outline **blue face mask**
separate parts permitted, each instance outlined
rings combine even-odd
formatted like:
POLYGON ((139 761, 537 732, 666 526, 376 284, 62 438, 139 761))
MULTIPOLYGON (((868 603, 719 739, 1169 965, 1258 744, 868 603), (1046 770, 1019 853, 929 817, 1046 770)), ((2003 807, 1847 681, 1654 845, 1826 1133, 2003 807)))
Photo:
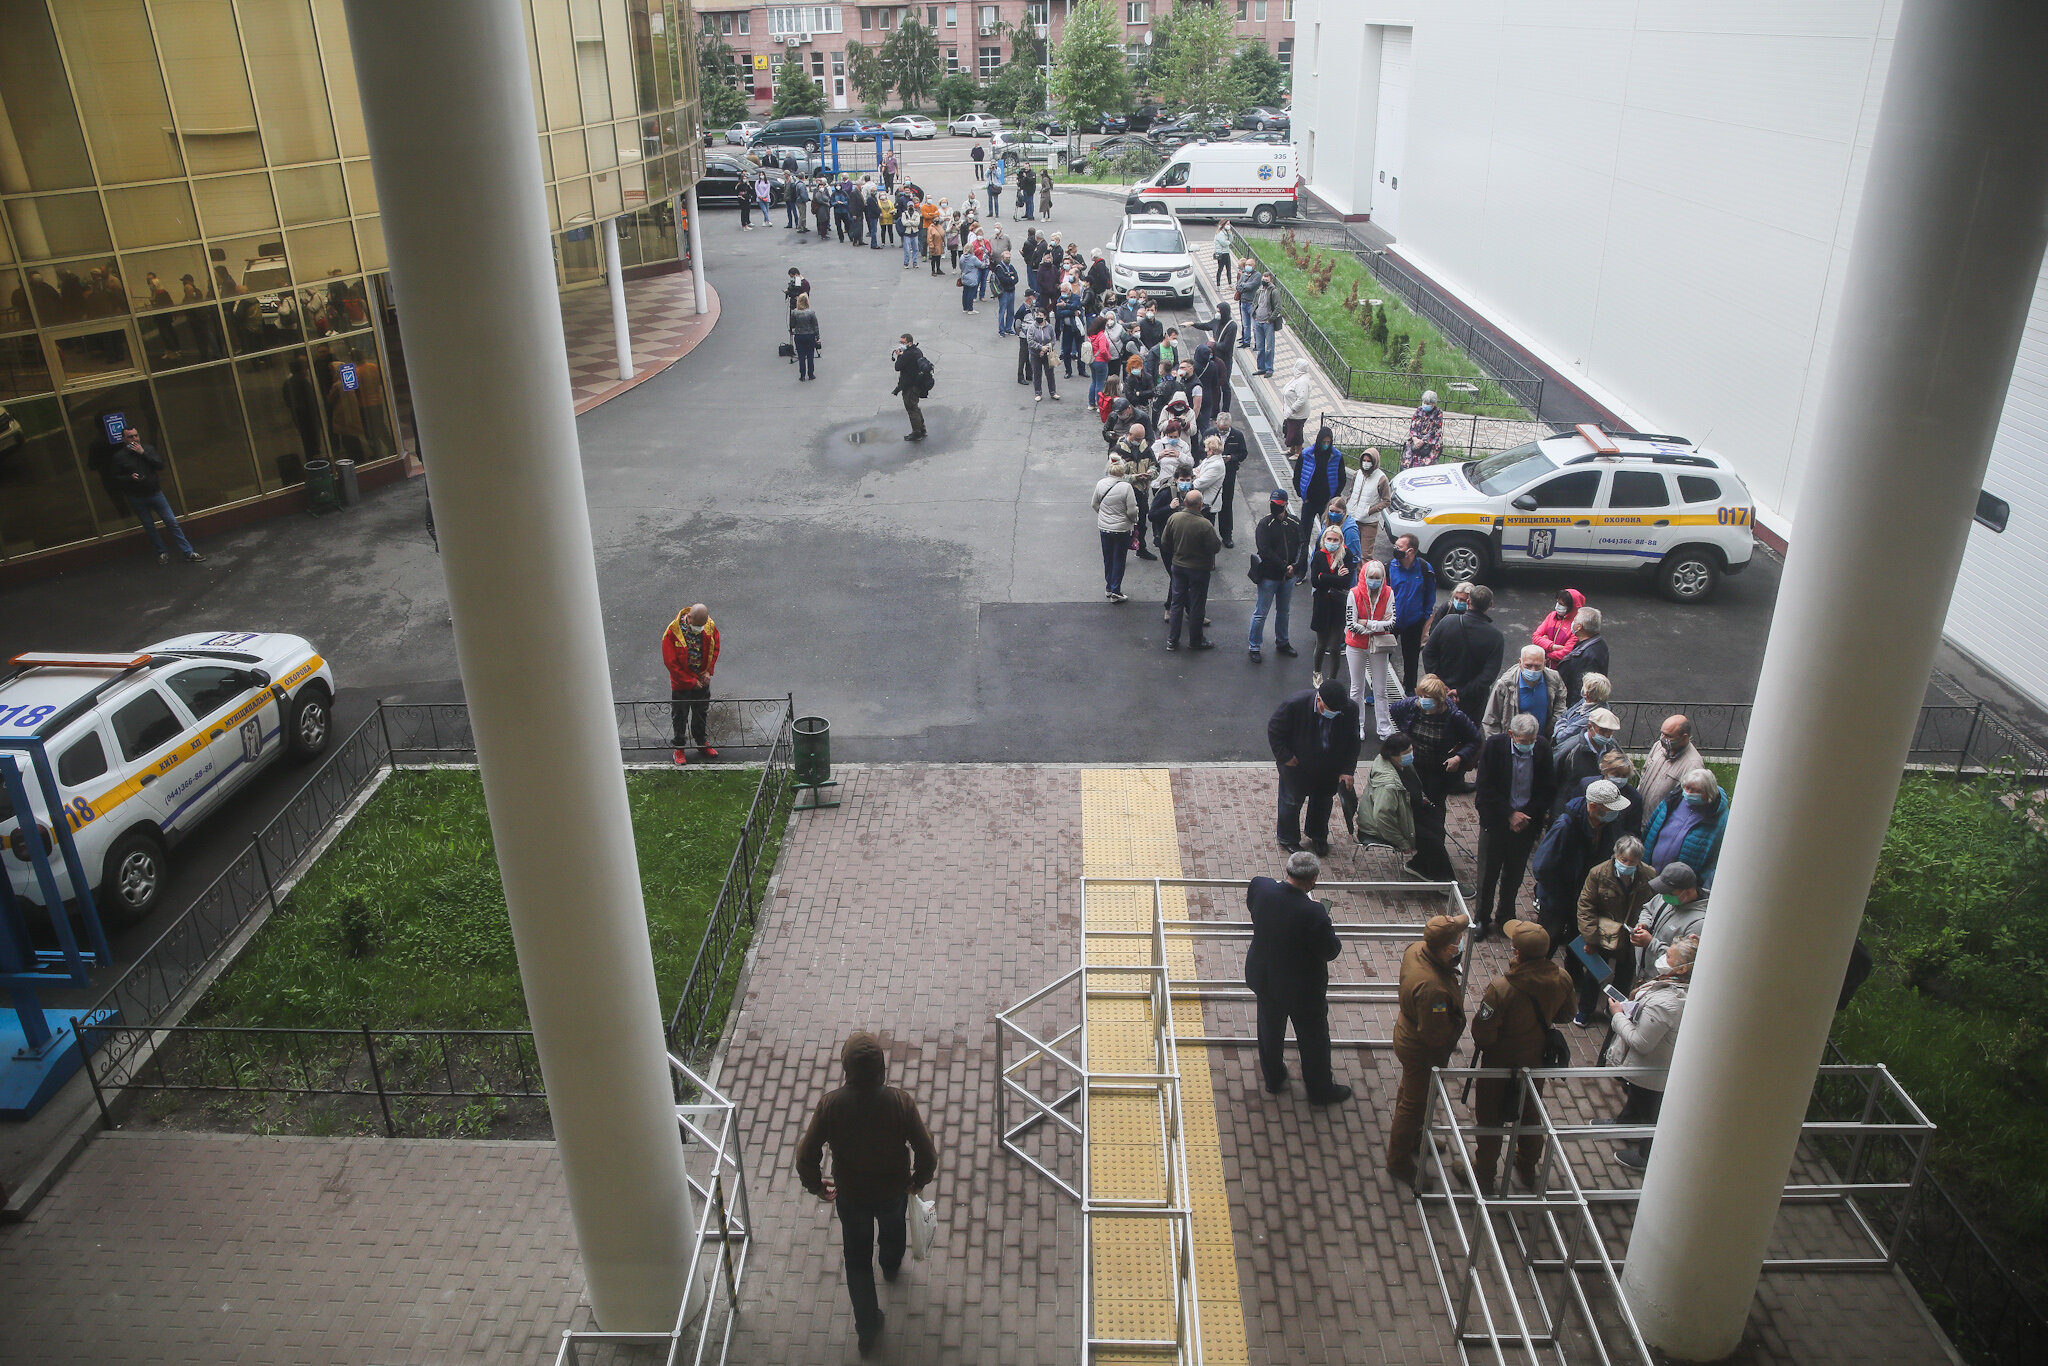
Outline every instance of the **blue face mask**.
POLYGON ((1332 524, 1337 524, 1341 522, 1342 514, 1334 511, 1326 514, 1326 520, 1332 524))
POLYGON ((1522 668, 1519 673, 1522 681, 1532 685, 1542 680, 1544 672, 1540 669, 1522 668))
POLYGON ((1612 864, 1617 877, 1627 879, 1635 873, 1636 865, 1623 863, 1620 859, 1615 859, 1612 864))
POLYGON ((1383 584, 1383 579, 1376 576, 1367 576, 1366 583, 1370 591, 1377 592, 1383 584))
POLYGON ((1510 741, 1514 753, 1525 757, 1533 754, 1534 746, 1533 742, 1526 744, 1510 741))
POLYGON ((1708 797, 1704 794, 1686 791, 1684 798, 1687 805, 1696 809, 1705 808, 1708 804, 1708 797))
POLYGON ((1410 750, 1402 753, 1399 757, 1398 761, 1401 766, 1408 767, 1413 765, 1414 759, 1414 752, 1410 750))
POLYGON ((1418 697, 1416 701, 1419 709, 1424 712, 1433 712, 1438 705, 1436 699, 1425 697, 1418 697))
POLYGON ((1451 608, 1454 613, 1462 613, 1466 611, 1469 605, 1466 600, 1454 598, 1451 603, 1451 608))
POLYGON ((1589 731, 1587 735, 1589 744, 1597 752, 1604 753, 1614 748, 1616 743, 1613 737, 1597 735, 1589 731))

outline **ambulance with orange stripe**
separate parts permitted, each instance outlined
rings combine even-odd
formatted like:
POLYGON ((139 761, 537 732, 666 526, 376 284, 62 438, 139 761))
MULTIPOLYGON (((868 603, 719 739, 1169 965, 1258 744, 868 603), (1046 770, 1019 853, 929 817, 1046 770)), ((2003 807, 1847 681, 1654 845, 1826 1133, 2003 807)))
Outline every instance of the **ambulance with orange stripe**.
POLYGON ((1746 569, 1753 552, 1753 497, 1725 460, 1681 437, 1628 432, 1583 423, 1577 428, 1480 459, 1404 470, 1392 479, 1392 497, 1382 519, 1390 537, 1412 534, 1447 584, 1484 578, 1495 566, 1550 565, 1573 570, 1624 570, 1652 574, 1667 597, 1684 604, 1705 601, 1724 577, 1746 569))
MULTIPOLYGON (((308 641, 297 636, 256 632, 208 632, 179 637, 134 653, 109 655, 32 652, 14 658, 17 671, 0 683, 0 738, 40 740, 60 792, 57 814, 72 831, 84 869, 101 880, 92 890, 100 915, 112 924, 139 919, 157 906, 168 884, 167 851, 265 768, 287 755, 303 761, 322 753, 329 741, 335 684, 332 669, 308 641)), ((28 756, 8 746, 20 765, 32 812, 26 822, 0 784, 0 855, 15 893, 40 905, 28 840, 54 848, 52 817, 28 756)), ((63 858, 51 857, 60 895, 72 896, 63 858)))

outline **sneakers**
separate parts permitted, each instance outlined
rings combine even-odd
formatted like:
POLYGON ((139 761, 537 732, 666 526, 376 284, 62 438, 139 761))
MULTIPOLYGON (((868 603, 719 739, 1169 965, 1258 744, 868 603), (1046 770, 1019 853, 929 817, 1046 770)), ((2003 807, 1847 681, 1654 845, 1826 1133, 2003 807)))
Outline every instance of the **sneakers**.
POLYGON ((1283 641, 1278 643, 1277 648, 1277 653, 1284 657, 1298 657, 1298 651, 1292 647, 1288 642, 1283 641))
POLYGON ((168 565, 169 561, 169 556, 167 552, 159 552, 156 558, 159 565, 168 565))
POLYGON ((719 751, 714 747, 701 744, 697 747, 701 758, 715 759, 719 757, 719 751))
POLYGON ((1312 670, 1311 681, 1312 687, 1319 688, 1324 680, 1324 675, 1320 669, 1312 670))
POLYGON ((1165 646, 1165 649, 1170 652, 1177 652, 1180 648, 1178 642, 1172 641, 1168 641, 1165 646))
POLYGON ((1128 596, 1120 592, 1108 592, 1108 598, 1117 603, 1123 603, 1128 601, 1128 596))
POLYGON ((672 751, 673 761, 677 766, 685 766, 688 762, 685 750, 681 748, 677 748, 672 751))
POLYGON ((1248 657, 1251 662, 1257 663, 1262 662, 1263 657, 1260 649, 1256 647, 1248 648, 1248 657))
POLYGON ((1637 1149, 1629 1147, 1619 1147, 1614 1150, 1614 1159, 1631 1170, 1640 1171, 1646 1170, 1648 1155, 1637 1149))

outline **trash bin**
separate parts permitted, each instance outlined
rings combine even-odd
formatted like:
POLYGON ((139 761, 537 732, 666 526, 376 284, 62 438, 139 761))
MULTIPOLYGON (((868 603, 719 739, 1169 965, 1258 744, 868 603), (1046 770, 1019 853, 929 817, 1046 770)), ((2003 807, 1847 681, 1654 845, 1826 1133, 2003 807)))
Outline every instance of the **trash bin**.
POLYGON ((357 464, 353 459, 342 458, 334 462, 341 504, 346 507, 354 507, 360 503, 360 494, 357 479, 357 464))
POLYGON ((807 786, 823 785, 830 779, 831 763, 829 721, 819 716, 798 717, 793 724, 793 766, 797 783, 807 786))
POLYGON ((304 465, 305 486, 307 491, 309 511, 318 513, 335 509, 337 499, 335 474, 331 462, 323 459, 307 460, 304 465))

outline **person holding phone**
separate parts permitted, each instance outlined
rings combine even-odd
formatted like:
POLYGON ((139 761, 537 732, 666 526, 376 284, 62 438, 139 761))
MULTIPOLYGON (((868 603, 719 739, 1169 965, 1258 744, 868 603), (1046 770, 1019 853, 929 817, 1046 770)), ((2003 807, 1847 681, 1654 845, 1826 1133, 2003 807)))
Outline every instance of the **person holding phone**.
POLYGON ((1654 896, 1649 887, 1658 870, 1645 861, 1642 841, 1632 835, 1617 838, 1610 857, 1597 862, 1586 876, 1575 911, 1580 940, 1587 957, 1607 965, 1606 977, 1597 976, 1575 952, 1567 955, 1567 967, 1579 985, 1579 1005, 1575 1023, 1584 1028, 1604 1018, 1599 991, 1603 979, 1626 996, 1634 981, 1635 955, 1629 943, 1629 927, 1654 896))
MULTIPOLYGON (((1609 1065, 1619 1068, 1652 1068, 1661 1070, 1650 1076, 1623 1079, 1625 1100, 1615 1124, 1654 1124, 1659 1115, 1665 1087, 1664 1069, 1670 1067, 1699 941, 1697 933, 1672 941, 1665 955, 1665 965, 1659 975, 1637 987, 1625 1000, 1618 991, 1611 991, 1606 1002, 1614 1032, 1614 1045, 1610 1047, 1609 1065)), ((1644 1170, 1653 1140, 1647 1137, 1616 1147, 1614 1158, 1627 1168, 1644 1170)))

